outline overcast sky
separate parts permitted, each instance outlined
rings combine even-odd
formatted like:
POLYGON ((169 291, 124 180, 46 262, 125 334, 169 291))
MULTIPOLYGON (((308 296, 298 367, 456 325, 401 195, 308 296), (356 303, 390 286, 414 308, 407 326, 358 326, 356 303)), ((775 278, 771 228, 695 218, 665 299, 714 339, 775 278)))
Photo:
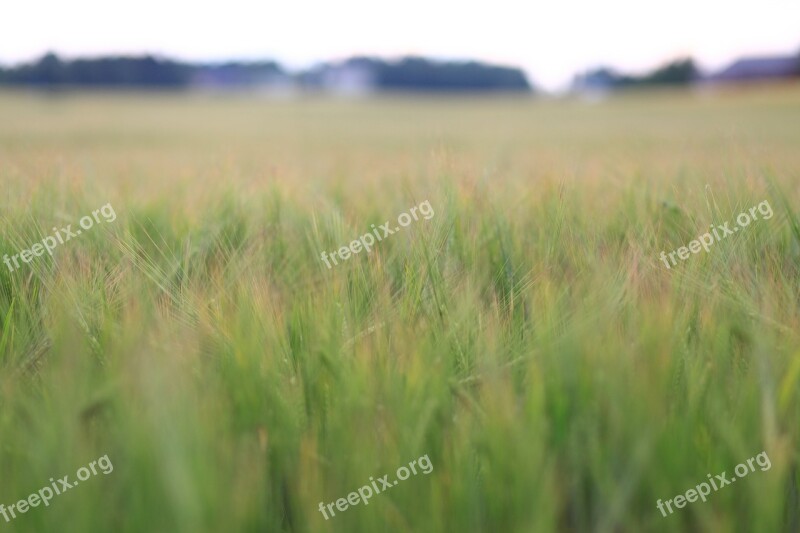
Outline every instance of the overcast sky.
POLYGON ((189 60, 273 58, 291 68, 305 67, 317 61, 359 54, 390 56, 414 54, 445 58, 473 58, 521 66, 535 83, 552 90, 568 83, 574 73, 600 63, 638 72, 680 55, 693 55, 703 67, 716 68, 741 55, 800 52, 800 0, 673 0, 669 2, 650 2, 639 0, 565 0, 537 1, 407 0, 400 2, 357 0, 227 0, 221 3, 181 0, 139 0, 135 2, 111 2, 107 0, 10 0, 3 5, 0 35, 0 62, 7 64, 31 59, 50 49, 66 56, 151 52, 189 60))

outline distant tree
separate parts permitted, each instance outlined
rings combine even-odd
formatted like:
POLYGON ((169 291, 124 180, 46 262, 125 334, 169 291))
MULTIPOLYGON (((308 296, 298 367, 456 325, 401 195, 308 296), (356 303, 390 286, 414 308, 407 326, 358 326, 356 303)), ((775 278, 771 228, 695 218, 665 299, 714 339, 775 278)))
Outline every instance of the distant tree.
POLYGON ((81 59, 73 61, 63 61, 52 53, 48 53, 37 61, 5 70, 0 80, 4 83, 50 87, 64 85, 87 86, 144 86, 179 87, 188 84, 192 70, 191 66, 171 61, 161 60, 149 56, 137 57, 109 57, 94 59, 81 59))
POLYGON ((650 72, 641 76, 619 74, 608 68, 597 68, 576 76, 573 82, 573 88, 577 90, 608 89, 613 89, 631 87, 641 87, 671 85, 686 85, 697 81, 700 77, 700 72, 692 58, 686 58, 673 61, 650 72))
POLYGON ((38 63, 34 64, 31 71, 31 75, 33 83, 47 85, 57 84, 63 81, 65 73, 65 66, 55 53, 48 53, 42 57, 38 63))
POLYGON ((240 86, 257 85, 273 77, 285 75, 285 73, 278 63, 271 61, 262 61, 249 63, 231 62, 216 64, 197 65, 194 69, 192 80, 197 83, 220 86, 240 86))
POLYGON ((691 83, 695 81, 699 78, 699 71, 691 58, 687 58, 672 62, 662 67, 657 69, 642 79, 640 83, 656 85, 683 85, 691 83))
POLYGON ((179 87, 187 85, 190 80, 192 68, 188 65, 166 60, 160 60, 150 56, 141 57, 111 57, 95 59, 82 59, 71 62, 68 66, 69 75, 68 84, 83 86, 138 86, 179 87))
POLYGON ((444 91, 530 91, 531 87, 524 74, 519 69, 489 65, 473 61, 463 62, 434 62, 420 57, 406 57, 396 63, 376 62, 378 88, 397 90, 444 91))

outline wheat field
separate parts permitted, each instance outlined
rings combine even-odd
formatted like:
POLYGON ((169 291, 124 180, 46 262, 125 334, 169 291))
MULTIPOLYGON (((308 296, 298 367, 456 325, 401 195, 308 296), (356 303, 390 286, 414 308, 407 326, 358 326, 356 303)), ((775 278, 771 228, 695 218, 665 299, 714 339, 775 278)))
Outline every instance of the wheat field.
POLYGON ((0 519, 0 532, 523 532, 800 531, 798 432, 800 414, 800 84, 773 87, 631 93, 597 101, 570 99, 403 97, 341 100, 309 96, 282 100, 249 95, 142 93, 0 93, 0 254, 11 257, 105 205, 113 206, 113 222, 98 216, 93 227, 13 269, 0 266, 0 504, 17 506, 16 518, 0 519), (775 214, 668 269, 658 257, 767 199, 775 214), (764 451, 772 464, 664 517, 656 501, 670 499, 764 451), (427 200, 435 213, 330 268, 320 258, 427 200), (319 502, 331 503, 425 455, 433 467, 326 519, 319 502), (104 456, 114 466, 22 513, 17 502, 104 456))

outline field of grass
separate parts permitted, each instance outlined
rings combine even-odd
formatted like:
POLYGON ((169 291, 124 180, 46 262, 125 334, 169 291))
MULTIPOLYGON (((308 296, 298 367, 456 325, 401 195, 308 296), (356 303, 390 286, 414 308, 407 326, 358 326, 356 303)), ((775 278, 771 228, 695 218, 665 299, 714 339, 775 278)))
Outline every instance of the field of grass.
POLYGON ((800 470, 800 85, 723 92, 631 94, 596 103, 571 100, 393 98, 359 101, 154 94, 0 94, 0 254, 14 255, 109 202, 117 215, 13 271, 0 262, 0 500, 7 507, 106 454, 114 472, 98 475, 7 522, 0 515, 0 532, 523 532, 800 531, 800 470), (766 199, 776 213, 668 270, 658 258, 766 199), (766 450, 772 465, 664 517, 655 502, 672 498, 766 450), (435 213, 328 270, 320 258, 427 200, 435 213), (326 520, 318 509, 427 454, 432 468, 326 520))

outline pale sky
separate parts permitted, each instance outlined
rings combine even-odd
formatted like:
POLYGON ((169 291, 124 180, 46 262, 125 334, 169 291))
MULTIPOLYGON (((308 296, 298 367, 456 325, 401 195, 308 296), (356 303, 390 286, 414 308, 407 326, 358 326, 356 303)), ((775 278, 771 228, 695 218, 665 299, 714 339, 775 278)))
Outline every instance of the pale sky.
POLYGON ((577 71, 601 64, 638 72, 680 55, 692 55, 705 68, 717 68, 740 55, 783 54, 800 52, 800 0, 672 0, 668 2, 648 2, 640 0, 575 0, 541 1, 405 0, 401 2, 358 0, 227 0, 221 3, 198 0, 139 0, 135 2, 113 2, 106 0, 8 0, 3 7, 0 34, 0 63, 7 64, 32 59, 51 49, 66 57, 115 53, 155 53, 186 60, 274 59, 290 68, 301 68, 322 60, 343 58, 354 54, 390 57, 410 54, 459 59, 470 58, 521 66, 533 82, 547 89, 557 89, 568 83, 577 71))

